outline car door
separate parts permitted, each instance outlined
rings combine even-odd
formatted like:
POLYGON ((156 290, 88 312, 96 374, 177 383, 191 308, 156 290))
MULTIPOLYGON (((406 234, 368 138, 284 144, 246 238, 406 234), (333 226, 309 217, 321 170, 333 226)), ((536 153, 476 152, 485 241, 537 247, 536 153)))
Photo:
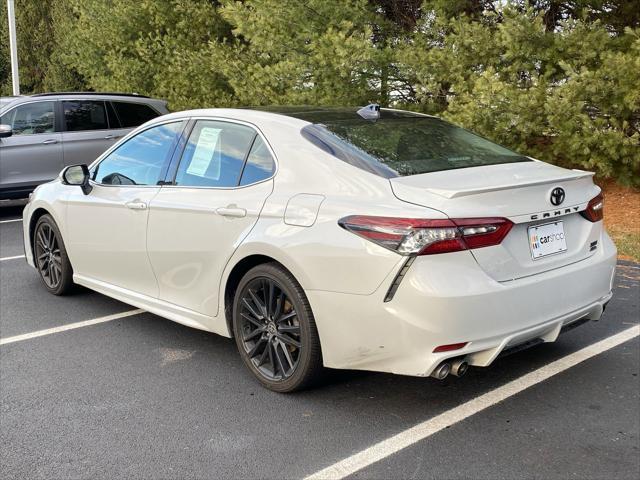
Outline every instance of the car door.
POLYGON ((223 271, 228 260, 256 222, 266 199, 272 191, 275 163, 266 141, 253 127, 244 124, 202 119, 196 121, 189 135, 172 184, 164 187, 151 201, 147 245, 150 260, 159 283, 159 298, 205 315, 216 316, 218 308, 218 290, 223 271))
POLYGON ((0 118, 0 124, 6 124, 11 126, 13 130, 12 136, 0 139, 0 188, 4 189, 24 186, 32 186, 52 180, 57 176, 63 167, 63 160, 61 138, 61 134, 56 131, 55 101, 38 101, 21 104, 6 112, 0 118))
POLYGON ((183 126, 183 121, 173 121, 149 127, 133 136, 110 152, 91 169, 92 191, 85 196, 80 188, 70 186, 68 195, 65 240, 75 274, 93 281, 97 281, 155 298, 158 292, 157 283, 146 252, 148 206, 160 189, 158 182, 163 178, 183 126))
POLYGON ((107 102, 100 100, 80 100, 66 99, 61 101, 63 116, 63 130, 62 134, 63 150, 63 160, 65 165, 84 164, 90 164, 104 152, 113 145, 122 134, 114 134, 113 128, 119 128, 119 123, 112 108, 107 102))

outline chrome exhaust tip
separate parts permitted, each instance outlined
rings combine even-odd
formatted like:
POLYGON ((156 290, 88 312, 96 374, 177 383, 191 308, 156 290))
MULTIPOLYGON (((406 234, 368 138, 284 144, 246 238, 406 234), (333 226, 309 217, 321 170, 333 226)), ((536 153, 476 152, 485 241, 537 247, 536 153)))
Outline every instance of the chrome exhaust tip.
POLYGON ((467 373, 469 367, 468 363, 464 358, 460 358, 453 361, 451 365, 451 369, 450 373, 457 377, 461 377, 467 373))
POLYGON ((430 376, 439 380, 442 380, 448 376, 451 371, 451 364, 447 362, 443 362, 437 366, 432 372, 430 376))

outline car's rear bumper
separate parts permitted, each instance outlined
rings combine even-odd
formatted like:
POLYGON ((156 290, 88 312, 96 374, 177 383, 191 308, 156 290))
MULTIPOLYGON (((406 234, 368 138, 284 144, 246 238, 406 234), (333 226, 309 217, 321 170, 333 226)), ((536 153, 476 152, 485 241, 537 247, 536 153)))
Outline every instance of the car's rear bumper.
POLYGON ((387 279, 379 290, 371 295, 353 295, 322 291, 307 291, 320 334, 325 365, 329 367, 372 370, 419 376, 429 375, 436 366, 447 358, 466 356, 471 365, 487 366, 504 350, 534 339, 550 342, 556 340, 563 326, 581 319, 598 319, 610 298, 616 261, 616 249, 607 235, 603 234, 600 250, 588 259, 544 273, 508 282, 497 282, 484 273, 468 251, 417 258, 408 270, 392 300, 383 302, 392 278, 387 279), (464 348, 450 352, 432 353, 437 346, 468 342, 464 348))

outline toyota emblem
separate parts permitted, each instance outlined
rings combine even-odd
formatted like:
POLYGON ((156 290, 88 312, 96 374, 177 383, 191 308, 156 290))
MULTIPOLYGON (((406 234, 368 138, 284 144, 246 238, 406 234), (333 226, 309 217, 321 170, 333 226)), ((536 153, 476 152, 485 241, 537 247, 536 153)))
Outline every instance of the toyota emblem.
POLYGON ((551 193, 550 198, 551 203, 555 206, 562 204, 565 198, 565 192, 563 188, 557 187, 553 189, 551 193))

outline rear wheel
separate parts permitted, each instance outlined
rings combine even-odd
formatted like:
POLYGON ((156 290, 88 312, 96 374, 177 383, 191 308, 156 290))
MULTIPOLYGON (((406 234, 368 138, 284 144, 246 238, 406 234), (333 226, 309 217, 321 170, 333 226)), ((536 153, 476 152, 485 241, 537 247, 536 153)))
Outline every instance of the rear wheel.
POLYGON ((39 218, 35 228, 33 241, 34 245, 34 262, 46 289, 51 293, 55 295, 63 295, 69 293, 73 287, 73 283, 72 279, 73 273, 60 232, 52 217, 47 214, 39 218))
POLYGON ((311 386, 319 377, 322 371, 322 360, 319 339, 312 311, 302 288, 290 273, 275 263, 270 263, 257 266, 247 272, 240 282, 234 300, 233 319, 234 333, 238 349, 244 362, 261 383, 271 390, 282 392, 290 392, 311 386))

